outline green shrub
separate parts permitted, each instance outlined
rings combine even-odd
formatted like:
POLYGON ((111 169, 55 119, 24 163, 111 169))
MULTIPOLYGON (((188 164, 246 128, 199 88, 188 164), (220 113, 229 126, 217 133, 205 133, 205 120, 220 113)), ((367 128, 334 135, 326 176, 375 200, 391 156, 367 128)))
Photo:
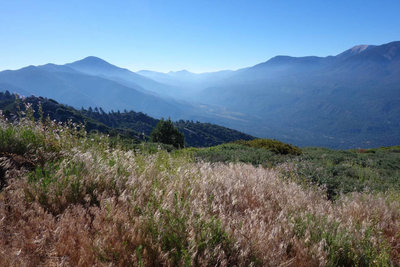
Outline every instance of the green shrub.
POLYGON ((160 143, 154 143, 148 142, 146 143, 142 142, 144 143, 134 145, 134 146, 131 148, 136 150, 134 151, 141 151, 139 152, 144 153, 153 154, 158 152, 161 150, 166 150, 164 151, 171 152, 176 150, 176 149, 173 145, 160 143))
POLYGON ((22 155, 30 151, 34 151, 40 147, 44 147, 44 136, 36 131, 30 127, 16 127, 12 125, 8 125, 5 127, 0 128, 0 151, 3 153, 22 155))
POLYGON ((295 156, 290 154, 285 155, 277 154, 269 150, 262 148, 257 148, 239 144, 232 143, 228 143, 208 148, 194 148, 186 149, 195 159, 210 162, 222 162, 227 163, 231 162, 235 163, 238 162, 242 162, 252 164, 257 166, 261 165, 269 168, 274 167, 289 160, 295 156))
POLYGON ((156 126, 152 132, 150 136, 151 141, 156 143, 160 143, 172 145, 176 148, 183 148, 184 146, 184 134, 180 132, 179 131, 174 125, 170 119, 167 120, 161 119, 156 126))
POLYGON ((375 153, 360 153, 354 150, 344 151, 331 150, 324 148, 304 148, 301 156, 294 158, 288 162, 295 168, 283 171, 284 176, 289 177, 294 177, 301 182, 309 182, 326 187, 328 198, 334 198, 341 193, 360 192, 366 190, 384 192, 388 190, 400 191, 400 154, 394 149, 384 148, 386 149, 375 149, 375 153))
POLYGON ((298 147, 288 144, 276 140, 266 139, 254 139, 249 141, 241 140, 235 141, 234 143, 243 145, 256 148, 261 148, 269 150, 277 154, 288 155, 286 154, 296 155, 300 155, 302 151, 298 147))
POLYGON ((38 166, 34 171, 29 174, 28 179, 29 185, 25 190, 25 194, 28 201, 36 201, 45 209, 55 215, 62 213, 69 205, 77 204, 86 205, 84 204, 94 205, 98 205, 98 201, 95 192, 99 193, 103 188, 99 181, 88 180, 84 178, 89 174, 83 162, 67 161, 56 163, 49 162, 44 166, 38 166))
POLYGON ((352 233, 340 227, 340 222, 330 220, 325 216, 307 213, 304 217, 295 216, 293 219, 295 233, 298 238, 306 240, 305 246, 309 246, 321 243, 322 240, 324 244, 323 248, 327 253, 327 266, 390 266, 390 250, 386 242, 382 240, 378 246, 371 240, 372 234, 378 231, 370 225, 361 235, 361 237, 357 237, 352 233), (355 240, 359 241, 356 244, 355 240))

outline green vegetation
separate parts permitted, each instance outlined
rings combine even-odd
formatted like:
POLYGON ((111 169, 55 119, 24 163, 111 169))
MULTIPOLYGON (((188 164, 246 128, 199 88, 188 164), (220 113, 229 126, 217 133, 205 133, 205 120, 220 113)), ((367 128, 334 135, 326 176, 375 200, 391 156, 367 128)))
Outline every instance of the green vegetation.
POLYGON ((283 155, 277 154, 269 150, 261 148, 256 148, 238 144, 231 143, 207 148, 190 148, 186 150, 192 154, 194 158, 198 160, 202 160, 208 162, 219 162, 230 163, 228 162, 236 163, 240 162, 249 163, 255 165, 261 165, 264 167, 272 167, 284 162, 289 158, 293 156, 289 155, 283 155))
POLYGON ((0 118, 0 179, 0 266, 55 266, 60 265, 83 266, 280 266, 390 266, 398 264, 400 252, 400 190, 399 185, 400 147, 392 147, 363 150, 337 151, 319 148, 301 149, 272 140, 243 141, 204 148, 177 149, 172 145, 153 143, 136 143, 128 138, 120 139, 94 132, 87 134, 84 126, 71 122, 63 124, 45 118, 34 121, 32 108, 28 105, 24 110, 26 117, 12 123, 0 118))
POLYGON ((230 142, 238 140, 250 140, 255 138, 251 136, 231 129, 216 125, 208 123, 204 123, 189 121, 180 120, 174 123, 183 134, 184 132, 185 140, 188 146, 199 147, 208 147, 230 142))
MULTIPOLYGON (((260 165, 270 168, 279 168, 283 176, 289 179, 294 179, 298 182, 307 186, 313 184, 326 187, 328 197, 333 198, 341 193, 360 192, 367 190, 372 191, 385 192, 388 190, 392 190, 400 192, 400 151, 399 147, 390 147, 366 150, 350 150, 344 151, 321 148, 303 148, 300 155, 292 153, 286 153, 282 155, 273 146, 271 150, 266 145, 262 148, 257 148, 247 143, 253 143, 258 144, 262 142, 254 141, 246 142, 240 141, 233 144, 226 144, 208 148, 194 148, 188 149, 193 156, 199 160, 214 162, 231 162, 235 163, 239 162, 250 163, 254 165, 260 165)), ((298 153, 299 149, 294 147, 293 151, 298 153)), ((267 140, 261 143, 267 143, 267 140)))
POLYGON ((277 154, 285 155, 289 154, 294 155, 300 155, 301 151, 298 147, 278 141, 279 140, 263 139, 255 139, 251 140, 240 140, 233 142, 235 143, 250 147, 258 148, 262 148, 273 152, 277 154))
MULTIPOLYGON (((118 139, 118 142, 123 142, 127 148, 142 141, 148 141, 151 133, 159 121, 141 112, 127 111, 122 112, 116 111, 105 112, 102 108, 92 108, 77 110, 71 107, 60 104, 53 100, 34 96, 28 97, 23 100, 12 94, 7 91, 4 93, 0 92, 0 109, 9 120, 15 120, 25 112, 25 103, 31 104, 34 111, 33 115, 37 120, 49 117, 52 120, 65 123, 69 121, 79 124, 83 124, 88 132, 99 132, 107 134, 113 139, 118 139)), ((241 139, 250 140, 254 137, 237 131, 213 124, 181 120, 173 123, 185 136, 186 146, 205 147, 221 144, 241 139)))
POLYGON ((250 141, 240 140, 228 144, 224 144, 207 148, 195 148, 187 149, 196 159, 211 162, 222 162, 226 163, 231 162, 235 163, 240 162, 249 163, 255 165, 260 165, 264 167, 273 167, 293 159, 297 156, 301 154, 301 150, 297 147, 292 145, 283 143, 279 141, 267 139, 255 139, 250 141))
POLYGON ((161 119, 153 130, 150 136, 150 141, 157 143, 168 144, 173 146, 176 148, 183 148, 184 146, 184 134, 182 133, 175 127, 170 119, 167 120, 161 119))
POLYGON ((286 175, 295 176, 304 181, 310 181, 319 185, 325 185, 329 197, 333 197, 341 193, 347 193, 356 191, 359 192, 366 190, 384 192, 388 190, 400 191, 400 151, 398 147, 388 147, 368 150, 354 150, 340 151, 321 148, 307 148, 303 149, 303 155, 291 162, 292 169, 286 173, 286 175))

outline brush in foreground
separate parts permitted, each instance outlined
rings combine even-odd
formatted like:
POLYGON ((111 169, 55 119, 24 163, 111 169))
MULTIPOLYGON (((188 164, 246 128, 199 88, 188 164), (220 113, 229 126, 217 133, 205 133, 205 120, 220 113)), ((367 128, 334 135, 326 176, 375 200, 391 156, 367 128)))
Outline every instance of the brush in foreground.
POLYGON ((108 148, 104 137, 94 140, 77 132, 73 132, 67 127, 50 124, 53 128, 45 125, 23 124, 15 126, 2 123, 1 134, 9 132, 8 143, 3 142, 5 149, 12 149, 16 143, 26 140, 22 133, 28 129, 39 141, 28 150, 14 151, 2 156, 2 162, 8 164, 4 176, 5 186, 0 192, 0 266, 70 265, 89 266, 96 265, 113 266, 153 266, 157 265, 174 266, 270 266, 361 265, 396 265, 399 261, 399 202, 396 195, 383 194, 377 195, 357 193, 339 197, 335 202, 327 200, 323 189, 315 188, 306 189, 296 183, 282 178, 277 170, 260 168, 244 164, 222 164, 196 163, 189 157, 162 151, 152 155, 108 148), (30 161, 34 167, 19 170, 12 155, 17 155, 30 161), (41 138, 51 145, 43 148, 41 138))

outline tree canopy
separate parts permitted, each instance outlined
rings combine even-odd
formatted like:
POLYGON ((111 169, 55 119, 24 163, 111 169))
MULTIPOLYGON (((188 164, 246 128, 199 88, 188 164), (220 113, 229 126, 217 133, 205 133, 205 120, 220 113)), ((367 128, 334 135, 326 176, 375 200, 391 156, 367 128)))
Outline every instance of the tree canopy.
POLYGON ((172 121, 169 119, 167 120, 161 119, 156 126, 152 132, 150 136, 150 140, 153 142, 157 142, 172 145, 177 148, 183 148, 184 146, 184 134, 180 132, 179 131, 174 125, 172 121))

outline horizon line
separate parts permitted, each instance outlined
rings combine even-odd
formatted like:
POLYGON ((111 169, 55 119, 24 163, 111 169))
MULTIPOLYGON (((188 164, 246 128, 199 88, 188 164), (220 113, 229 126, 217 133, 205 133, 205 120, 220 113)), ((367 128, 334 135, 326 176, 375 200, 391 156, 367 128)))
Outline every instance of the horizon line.
POLYGON ((367 44, 361 44, 355 45, 335 55, 331 55, 333 54, 323 56, 307 55, 297 56, 280 54, 269 58, 270 59, 251 64, 253 65, 244 66, 237 68, 218 69, 202 71, 192 71, 187 68, 181 69, 164 71, 147 69, 136 69, 130 66, 126 67, 127 66, 120 66, 115 64, 110 61, 98 56, 86 56, 82 58, 68 62, 59 64, 51 62, 40 64, 31 64, 24 66, 16 68, 10 69, 8 68, 0 70, 0 72, 7 71, 14 71, 23 69, 29 67, 38 67, 50 64, 61 66, 88 58, 89 57, 94 57, 102 60, 110 64, 120 68, 126 69, 132 72, 137 73, 141 71, 145 71, 163 73, 163 74, 174 73, 184 71, 194 74, 202 74, 219 72, 224 71, 235 71, 255 66, 266 62, 276 57, 283 56, 298 58, 307 57, 317 57, 324 58, 332 56, 336 56, 346 51, 354 48, 360 46, 379 46, 388 44, 396 42, 400 42, 400 41, 393 41, 377 45, 367 44))

